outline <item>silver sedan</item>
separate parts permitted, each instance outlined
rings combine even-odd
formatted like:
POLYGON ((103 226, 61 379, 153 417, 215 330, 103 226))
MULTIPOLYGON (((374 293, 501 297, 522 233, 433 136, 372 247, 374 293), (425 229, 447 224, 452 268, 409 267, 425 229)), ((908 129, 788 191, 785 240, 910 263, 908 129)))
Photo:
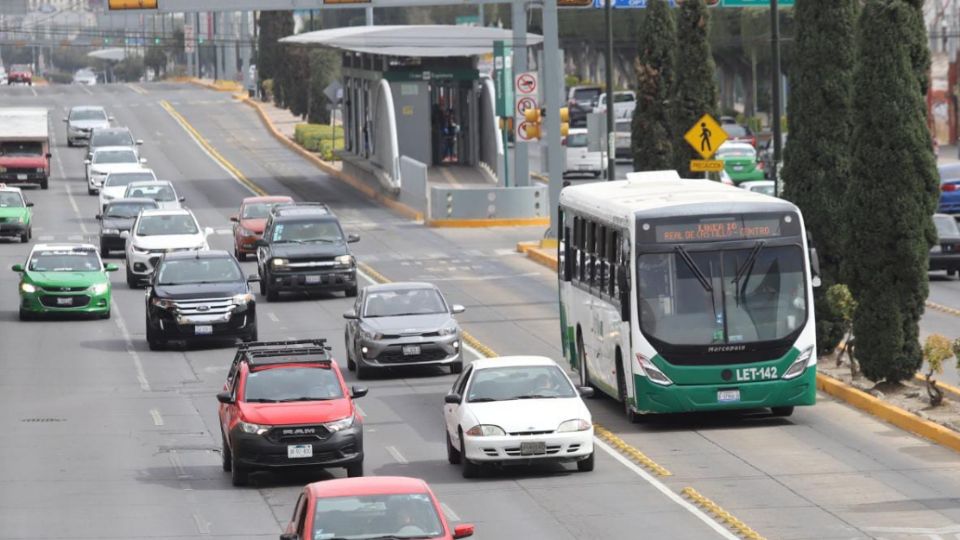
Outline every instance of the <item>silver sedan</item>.
POLYGON ((430 283, 407 282, 368 286, 361 291, 353 308, 344 314, 346 321, 345 342, 347 353, 348 369, 356 370, 358 378, 364 378, 371 369, 386 367, 437 365, 449 366, 452 373, 460 373, 463 369, 461 330, 453 315, 464 311, 464 306, 448 304, 438 288, 430 283))

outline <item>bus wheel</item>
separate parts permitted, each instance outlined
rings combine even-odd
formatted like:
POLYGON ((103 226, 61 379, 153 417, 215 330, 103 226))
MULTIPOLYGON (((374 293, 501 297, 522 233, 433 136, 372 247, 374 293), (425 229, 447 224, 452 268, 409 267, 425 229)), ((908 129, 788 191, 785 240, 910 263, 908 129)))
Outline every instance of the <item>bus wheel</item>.
POLYGON ((772 407, 771 409, 773 416, 780 417, 788 417, 792 415, 794 411, 794 406, 785 406, 783 407, 772 407))
POLYGON ((629 422, 636 423, 640 421, 641 417, 631 406, 629 397, 627 392, 626 379, 623 366, 621 353, 618 348, 616 355, 616 366, 617 376, 618 398, 623 404, 626 416, 629 422))

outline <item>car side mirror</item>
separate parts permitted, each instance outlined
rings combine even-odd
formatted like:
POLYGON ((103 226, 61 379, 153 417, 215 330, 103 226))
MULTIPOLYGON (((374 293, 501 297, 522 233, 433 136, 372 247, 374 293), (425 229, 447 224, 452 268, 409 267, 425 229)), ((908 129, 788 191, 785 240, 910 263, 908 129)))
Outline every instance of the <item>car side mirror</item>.
POLYGON ((63 120, 64 123, 68 123, 69 121, 70 120, 66 117, 64 117, 63 120))
POLYGON ((138 140, 135 140, 135 144, 138 145, 143 145, 144 143, 144 141, 140 139, 136 139, 138 140))
POLYGON ((585 386, 583 387, 578 387, 578 392, 581 397, 585 398, 589 398, 595 396, 595 390, 591 387, 585 386))
POLYGON ((49 153, 49 152, 45 154, 45 156, 47 159, 52 158, 52 153, 49 153))
POLYGON ((457 304, 453 304, 451 309, 452 313, 457 314, 462 313, 464 312, 466 308, 462 305, 457 304))
POLYGON ((356 234, 349 234, 347 238, 347 242, 350 243, 355 243, 360 241, 360 236, 356 234))
POLYGON ((356 386, 351 387, 351 398, 355 399, 363 397, 367 395, 368 391, 368 387, 356 386))
POLYGON ((34 203, 32 202, 26 202, 26 207, 33 207, 34 205, 34 203))
POLYGON ((260 275, 256 274, 252 274, 247 277, 247 281, 250 282, 257 282, 261 281, 260 275))
POLYGON ((231 392, 225 391, 217 394, 217 399, 219 403, 226 404, 230 404, 235 403, 231 392))
POLYGON ((24 270, 23 265, 19 264, 15 264, 10 268, 15 272, 21 272, 21 274, 24 270))
POLYGON ((145 158, 140 158, 139 161, 141 164, 145 164, 147 163, 147 159, 145 158))
POLYGON ((819 257, 817 251, 815 247, 809 247, 809 256, 812 276, 820 276, 820 264, 819 257))
POLYGON ((125 230, 120 233, 120 237, 123 238, 129 238, 130 234, 130 232, 126 230, 125 230))
POLYGON ((104 270, 107 272, 115 272, 119 270, 119 268, 117 264, 111 263, 106 265, 105 264, 104 270))
POLYGON ((349 320, 354 320, 359 319, 359 317, 355 309, 351 309, 343 313, 343 318, 349 320))
POLYGON ((459 404, 462 400, 462 396, 457 393, 450 393, 444 396, 444 402, 447 404, 459 404))
POLYGON ((464 538, 473 536, 475 531, 474 525, 470 524, 461 524, 454 527, 453 538, 456 539, 464 538))
POLYGON ((206 227, 203 229, 205 237, 206 236, 209 236, 214 234, 214 229, 210 227, 206 227))
POLYGON ((95 218, 97 221, 101 221, 103 218, 102 214, 97 214, 95 217, 95 218))
POLYGON ((239 216, 235 215, 231 216, 230 216, 229 220, 232 222, 238 223, 239 221, 239 216))
POLYGON ((186 198, 185 196, 181 196, 178 198, 178 202, 185 202, 186 198))
POLYGON ((279 536, 280 540, 299 540, 299 535, 296 533, 284 533, 279 536))
POLYGON ((89 165, 93 162, 89 159, 85 159, 84 162, 85 165, 89 165))
POLYGON ((115 120, 116 119, 112 116, 108 116, 108 121, 110 122, 114 122, 115 120))

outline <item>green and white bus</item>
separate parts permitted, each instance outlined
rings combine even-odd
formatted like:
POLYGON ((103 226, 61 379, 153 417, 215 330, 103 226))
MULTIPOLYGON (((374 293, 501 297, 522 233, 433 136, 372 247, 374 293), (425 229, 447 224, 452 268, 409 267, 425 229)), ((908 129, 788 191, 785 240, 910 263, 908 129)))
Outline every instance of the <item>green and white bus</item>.
POLYGON ((816 364, 812 285, 819 284, 817 256, 808 246, 801 212, 787 201, 706 180, 682 180, 673 170, 629 174, 627 180, 566 187, 560 194, 559 268, 560 316, 564 354, 584 386, 591 386, 623 402, 631 421, 643 414, 740 409, 770 408, 775 415, 791 415, 795 406, 815 404, 816 364))

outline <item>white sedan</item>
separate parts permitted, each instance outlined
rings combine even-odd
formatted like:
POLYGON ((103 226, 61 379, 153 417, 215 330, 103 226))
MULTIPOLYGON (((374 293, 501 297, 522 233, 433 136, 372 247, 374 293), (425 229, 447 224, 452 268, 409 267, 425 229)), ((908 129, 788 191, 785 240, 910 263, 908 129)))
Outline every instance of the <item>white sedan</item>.
POLYGON ((591 471, 594 467, 593 425, 591 415, 581 396, 589 397, 593 391, 589 388, 576 388, 566 374, 553 360, 544 357, 517 356, 476 360, 466 368, 445 397, 444 412, 448 461, 452 464, 462 464, 465 479, 478 476, 482 464, 526 464, 545 461, 576 462, 579 471, 591 471))

